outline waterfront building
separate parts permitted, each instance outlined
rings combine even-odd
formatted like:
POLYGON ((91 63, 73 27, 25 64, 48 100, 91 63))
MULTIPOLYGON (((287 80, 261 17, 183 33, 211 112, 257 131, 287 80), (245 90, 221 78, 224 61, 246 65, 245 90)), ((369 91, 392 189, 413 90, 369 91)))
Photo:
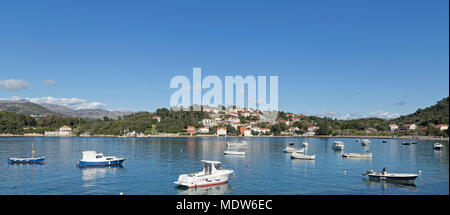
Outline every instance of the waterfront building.
POLYGON ((218 127, 217 130, 216 134, 218 135, 216 136, 225 136, 227 135, 227 131, 226 127, 218 127))
POLYGON ((203 128, 199 128, 198 132, 201 133, 209 133, 209 127, 201 127, 203 128))
POLYGON ((188 126, 186 130, 186 132, 190 134, 191 135, 195 133, 195 127, 193 126, 188 126))
POLYGON ((246 129, 243 134, 245 136, 253 136, 250 129, 246 129))
POLYGON ((289 127, 289 132, 294 133, 294 132, 299 130, 299 128, 297 127, 289 127))
POLYGON ((444 124, 439 124, 435 126, 435 127, 440 129, 441 131, 448 130, 448 125, 444 124))
POLYGON ((414 130, 418 127, 414 124, 404 124, 401 129, 402 130, 414 130))
POLYGON ((59 135, 62 136, 68 136, 72 135, 72 131, 71 127, 65 125, 63 126, 59 129, 59 135))
POLYGON ((260 133, 262 134, 266 134, 270 133, 271 130, 268 128, 260 128, 260 133))

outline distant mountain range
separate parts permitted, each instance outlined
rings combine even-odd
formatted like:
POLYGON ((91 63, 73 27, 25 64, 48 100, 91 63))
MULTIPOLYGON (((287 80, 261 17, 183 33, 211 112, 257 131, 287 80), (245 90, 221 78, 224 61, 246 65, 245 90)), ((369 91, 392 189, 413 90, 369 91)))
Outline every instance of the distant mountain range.
MULTIPOLYGON (((112 119, 116 119, 121 116, 131 113, 131 112, 110 111, 101 109, 84 109, 74 110, 65 106, 53 104, 45 103, 40 104, 32 103, 26 100, 17 100, 12 101, 8 100, 0 100, 0 111, 5 111, 25 114, 30 115, 38 115, 55 114, 92 119, 101 119, 105 116, 112 119)), ((419 109, 414 113, 389 120, 388 121, 392 123, 414 123, 425 126, 429 123, 436 124, 449 124, 449 96, 437 102, 437 104, 431 106, 423 109, 419 109)))
POLYGON ((61 105, 52 104, 46 103, 38 104, 34 103, 24 100, 13 101, 7 100, 0 100, 0 111, 5 111, 25 114, 30 115, 36 115, 57 114, 69 116, 74 117, 78 117, 92 119, 101 119, 105 116, 112 119, 116 119, 121 116, 128 114, 130 112, 111 111, 100 109, 84 109, 74 110, 65 106, 61 105))

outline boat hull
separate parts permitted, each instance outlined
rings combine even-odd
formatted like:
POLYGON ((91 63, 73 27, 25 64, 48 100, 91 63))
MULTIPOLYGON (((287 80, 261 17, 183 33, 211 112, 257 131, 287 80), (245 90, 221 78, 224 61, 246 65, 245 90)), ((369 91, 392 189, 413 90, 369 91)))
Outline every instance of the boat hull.
POLYGON ((369 175, 369 179, 374 180, 383 180, 400 181, 413 181, 419 176, 417 175, 412 175, 396 176, 382 175, 376 174, 378 175, 370 174, 369 175))
POLYGON ((223 184, 228 182, 229 176, 229 175, 234 172, 230 170, 227 170, 220 174, 195 177, 190 176, 190 174, 184 174, 180 175, 178 181, 174 182, 176 184, 182 187, 193 188, 200 187, 204 187, 218 185, 223 184))
POLYGON ((348 153, 344 153, 342 156, 345 158, 372 158, 372 154, 371 153, 369 154, 364 154, 348 153))
POLYGON ((45 157, 40 157, 36 158, 8 158, 8 163, 15 163, 32 164, 43 164, 45 160, 45 157))
POLYGON ((121 166, 125 159, 116 159, 118 160, 104 161, 79 161, 79 165, 77 165, 81 167, 94 166, 121 166))
POLYGON ((315 155, 309 156, 311 155, 306 155, 297 153, 294 153, 291 155, 291 159, 295 159, 310 160, 315 160, 315 155))
POLYGON ((224 154, 227 155, 245 155, 245 152, 233 151, 224 151, 224 154))

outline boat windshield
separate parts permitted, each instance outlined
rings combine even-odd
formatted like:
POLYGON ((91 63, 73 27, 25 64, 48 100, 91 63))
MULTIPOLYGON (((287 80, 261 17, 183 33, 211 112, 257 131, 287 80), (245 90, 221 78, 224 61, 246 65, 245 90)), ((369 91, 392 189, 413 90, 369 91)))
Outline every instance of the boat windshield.
POLYGON ((211 175, 212 173, 212 164, 210 163, 205 163, 205 164, 204 168, 205 167, 204 171, 205 175, 211 175))
POLYGON ((215 165, 214 163, 214 167, 218 170, 222 170, 223 169, 221 164, 220 163, 216 163, 215 165))

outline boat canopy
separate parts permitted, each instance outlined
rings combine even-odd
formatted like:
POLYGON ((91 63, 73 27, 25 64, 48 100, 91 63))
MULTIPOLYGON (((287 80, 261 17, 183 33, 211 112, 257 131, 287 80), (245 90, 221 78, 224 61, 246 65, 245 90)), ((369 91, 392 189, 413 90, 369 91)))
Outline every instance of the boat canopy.
POLYGON ((94 160, 98 158, 102 158, 103 156, 103 154, 102 153, 98 153, 95 151, 84 151, 82 152, 83 156, 82 160, 94 160))
POLYGON ((218 170, 223 170, 221 163, 222 162, 216 161, 212 161, 202 160, 203 164, 204 162, 204 167, 203 171, 205 175, 209 175, 213 174, 218 170))

